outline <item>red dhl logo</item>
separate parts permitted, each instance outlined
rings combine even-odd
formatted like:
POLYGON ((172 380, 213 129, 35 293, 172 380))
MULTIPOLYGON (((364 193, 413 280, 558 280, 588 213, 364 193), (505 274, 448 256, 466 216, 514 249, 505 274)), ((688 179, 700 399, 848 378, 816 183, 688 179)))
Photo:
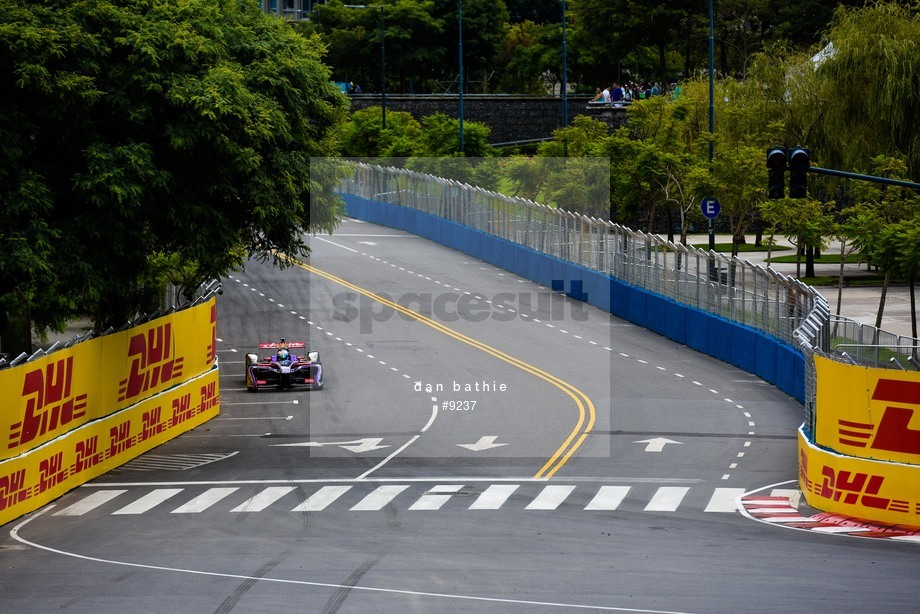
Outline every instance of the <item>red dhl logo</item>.
POLYGON ((216 303, 211 306, 210 315, 211 336, 210 343, 207 349, 206 364, 213 364, 216 359, 217 329, 217 309, 216 303))
POLYGON ((29 490, 25 487, 26 479, 26 469, 21 469, 10 474, 4 475, 0 475, 0 511, 26 500, 29 496, 29 490))
POLYGON ((201 399, 198 410, 198 413, 203 413, 219 405, 220 399, 217 393, 217 386, 216 382, 212 382, 200 388, 200 399, 201 399))
POLYGON ((109 431, 109 451, 108 458, 113 457, 129 449, 133 444, 131 437, 131 424, 129 419, 118 425, 111 427, 109 431))
POLYGON ((896 512, 910 513, 910 503, 905 500, 899 500, 878 496, 884 481, 884 477, 860 472, 853 472, 844 470, 836 471, 830 466, 822 466, 822 478, 820 483, 811 480, 808 476, 808 458, 804 451, 800 451, 799 474, 804 489, 826 499, 850 505, 860 505, 871 508, 896 512))
POLYGON ((75 449, 76 458, 72 473, 75 475, 96 465, 102 460, 102 456, 98 449, 98 436, 94 435, 83 441, 77 442, 75 449))
POLYGON ((141 441, 149 439, 161 433, 165 430, 166 426, 161 420, 161 408, 159 406, 148 411, 143 412, 142 417, 142 431, 140 437, 141 441))
POLYGON ((63 452, 59 452, 51 456, 40 461, 39 466, 39 492, 44 492, 63 482, 67 476, 67 472, 63 465, 63 452))
POLYGON ((174 427, 193 417, 195 413, 191 403, 191 394, 186 394, 172 400, 172 416, 170 420, 170 428, 174 427))
MULTIPOLYGON (((862 423, 844 420, 838 420, 838 440, 842 445, 899 453, 920 455, 920 429, 910 429, 910 424, 916 410, 910 408, 888 405, 882 415, 877 427, 870 423, 862 423)), ((872 396, 873 400, 894 403, 920 405, 920 383, 900 380, 880 379, 877 384, 872 396)))
POLYGON ((173 346, 171 330, 171 323, 149 329, 146 333, 137 334, 130 339, 128 355, 131 360, 129 377, 119 383, 119 401, 132 398, 163 383, 182 377, 184 357, 173 357, 173 346))
POLYGON ((22 392, 26 405, 23 420, 12 424, 8 444, 10 449, 27 443, 45 434, 66 426, 85 415, 87 402, 87 393, 73 394, 72 388, 73 376, 73 357, 71 356, 48 364, 44 369, 37 369, 25 374, 22 392))

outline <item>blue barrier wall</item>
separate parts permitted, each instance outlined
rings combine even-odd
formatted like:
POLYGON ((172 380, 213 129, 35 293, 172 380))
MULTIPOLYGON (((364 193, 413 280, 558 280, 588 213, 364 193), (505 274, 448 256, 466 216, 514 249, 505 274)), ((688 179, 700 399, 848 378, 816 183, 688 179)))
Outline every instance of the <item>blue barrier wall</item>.
POLYGON ((405 207, 345 194, 346 212, 350 217, 402 230, 432 240, 584 302, 758 376, 799 401, 804 402, 804 356, 794 348, 761 332, 622 282, 609 276, 430 214, 405 207))

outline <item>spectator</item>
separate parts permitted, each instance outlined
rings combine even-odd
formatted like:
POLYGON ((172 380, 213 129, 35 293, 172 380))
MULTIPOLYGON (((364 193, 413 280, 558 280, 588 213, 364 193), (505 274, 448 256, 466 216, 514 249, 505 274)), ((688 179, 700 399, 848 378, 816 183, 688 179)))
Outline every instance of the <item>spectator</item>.
POLYGON ((603 102, 603 93, 601 89, 602 88, 597 87, 596 90, 596 95, 588 103, 603 102))
POLYGON ((610 92, 610 100, 613 102, 622 102, 624 98, 623 89, 616 83, 614 83, 611 91, 610 92))

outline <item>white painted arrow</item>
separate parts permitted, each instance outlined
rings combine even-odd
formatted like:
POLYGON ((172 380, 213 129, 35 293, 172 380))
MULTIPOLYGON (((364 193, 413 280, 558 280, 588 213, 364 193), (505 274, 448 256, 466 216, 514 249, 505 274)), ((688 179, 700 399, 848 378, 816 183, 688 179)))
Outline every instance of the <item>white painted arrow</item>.
POLYGON ((379 445, 383 438, 366 438, 354 443, 358 445, 341 445, 339 446, 345 449, 357 453, 365 452, 390 447, 387 445, 379 445))
POLYGON ((682 442, 676 441, 661 437, 637 441, 632 443, 643 443, 647 444, 645 451, 648 452, 661 452, 667 443, 682 445, 682 442))
POLYGON ((273 447, 311 447, 338 446, 350 451, 357 453, 365 452, 390 447, 387 445, 379 445, 383 438, 364 438, 359 440, 340 442, 318 442, 314 441, 282 444, 273 444, 273 447))
POLYGON ((466 448, 472 451, 480 451, 496 447, 507 445, 506 443, 494 443, 498 436, 483 436, 477 443, 471 444, 457 444, 458 446, 466 448))

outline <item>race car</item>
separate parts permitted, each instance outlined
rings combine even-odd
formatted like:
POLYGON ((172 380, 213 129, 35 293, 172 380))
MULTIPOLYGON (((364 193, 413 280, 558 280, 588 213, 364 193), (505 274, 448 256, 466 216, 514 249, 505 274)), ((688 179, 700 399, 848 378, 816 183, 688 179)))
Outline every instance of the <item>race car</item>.
POLYGON ((256 392, 265 387, 274 387, 278 389, 304 388, 309 389, 323 389, 323 371, 318 351, 307 352, 305 341, 287 342, 283 338, 278 342, 259 343, 260 354, 248 353, 245 362, 246 366, 245 377, 248 392, 256 392), (265 354, 265 350, 271 350, 269 354, 265 354))

